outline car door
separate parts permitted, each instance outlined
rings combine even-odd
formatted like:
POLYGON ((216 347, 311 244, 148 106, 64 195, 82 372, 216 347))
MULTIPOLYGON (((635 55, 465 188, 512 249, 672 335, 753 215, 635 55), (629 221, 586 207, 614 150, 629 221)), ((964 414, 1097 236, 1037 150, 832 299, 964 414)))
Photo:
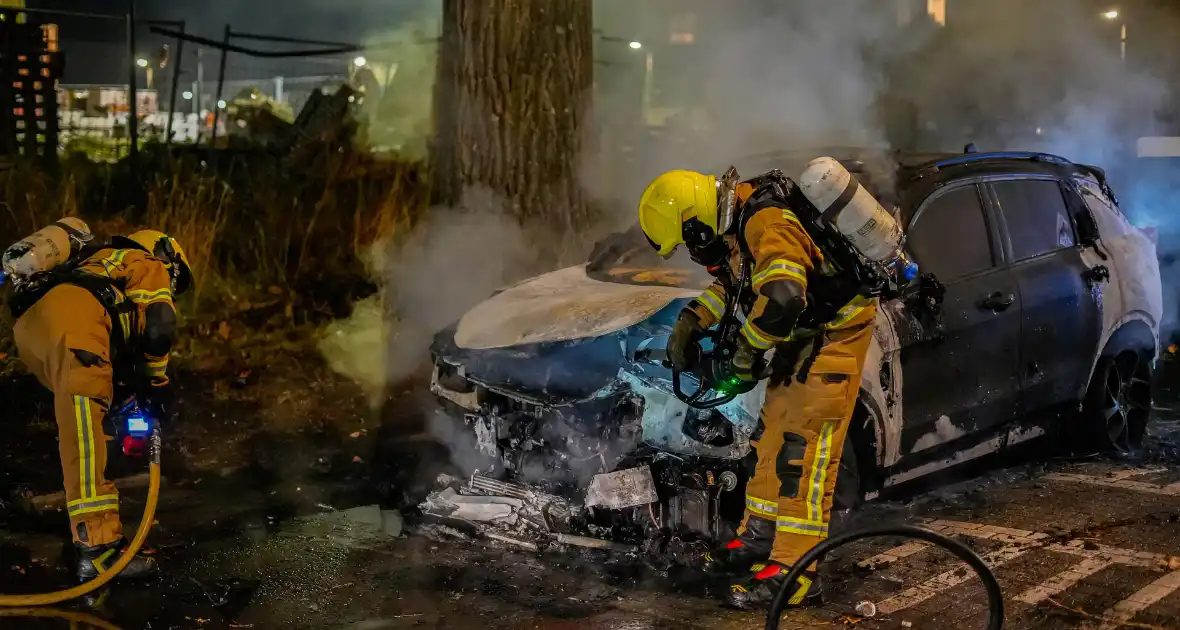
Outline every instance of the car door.
POLYGON ((932 273, 945 285, 941 334, 924 334, 905 343, 901 350, 903 384, 901 454, 905 467, 930 459, 937 459, 983 439, 983 434, 1010 421, 1017 411, 1020 386, 1018 371, 1021 307, 1016 279, 1003 262, 998 229, 976 182, 952 184, 934 193, 922 203, 907 227, 907 248, 924 273, 932 273))
POLYGON ((1088 279, 1089 267, 1084 261, 1065 195, 1071 193, 1055 178, 1042 175, 990 180, 985 186, 994 199, 1005 238, 1003 242, 1019 287, 1022 307, 1021 356, 1020 370, 1022 389, 1021 413, 1030 415, 1065 411, 1081 396, 1086 386, 1093 357, 1100 339, 1102 320, 1098 296, 1088 279))

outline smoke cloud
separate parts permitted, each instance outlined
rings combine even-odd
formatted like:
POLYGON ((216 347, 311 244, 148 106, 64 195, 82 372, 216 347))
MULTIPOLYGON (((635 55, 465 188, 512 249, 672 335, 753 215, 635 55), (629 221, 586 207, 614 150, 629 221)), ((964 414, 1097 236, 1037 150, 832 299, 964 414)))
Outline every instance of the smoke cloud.
POLYGON ((485 188, 469 188, 458 208, 433 208, 407 237, 386 239, 370 249, 370 274, 382 286, 381 292, 359 304, 350 318, 331 325, 320 347, 333 368, 365 385, 376 396, 385 383, 395 383, 411 376, 424 366, 434 334, 458 320, 464 313, 499 288, 544 270, 535 255, 534 237, 504 211, 504 202, 485 188))
POLYGON ((619 16, 599 15, 597 120, 604 135, 624 135, 612 145, 628 157, 609 177, 595 166, 590 181, 616 183, 603 196, 629 213, 642 187, 657 173, 672 168, 717 170, 744 161, 757 171, 775 164, 748 158, 764 153, 846 146, 925 151, 960 151, 971 141, 982 150, 1045 150, 1101 166, 1112 173, 1125 198, 1147 205, 1156 204, 1158 184, 1124 177, 1133 167, 1135 138, 1160 131, 1154 117, 1168 93, 1157 66, 1146 63, 1143 48, 1169 41, 1165 33, 1177 24, 1155 15, 1136 14, 1137 2, 1125 7, 1118 21, 1101 17, 1106 6, 1089 0, 948 2, 946 26, 937 26, 925 12, 925 2, 854 0, 785 3, 762 0, 739 0, 725 3, 689 3, 679 18, 674 10, 646 7, 647 14, 634 19, 632 8, 620 8, 619 16), (680 21, 695 25, 693 47, 667 43, 680 21), (658 135, 648 135, 635 111, 638 100, 645 100, 647 122, 666 123, 658 135), (1129 60, 1120 53, 1120 25, 1132 19, 1129 60), (663 37, 640 50, 627 50, 627 38, 663 37), (665 28, 634 27, 657 21, 665 28))
MULTIPOLYGON (((1174 219, 1178 193, 1174 171, 1144 169, 1134 153, 1136 137, 1169 132, 1156 117, 1170 96, 1165 67, 1147 58, 1170 58, 1163 47, 1151 55, 1142 51, 1171 42, 1178 19, 1172 12, 1145 14, 1138 3, 1127 3, 1119 20, 1103 19, 1104 5, 1088 0, 1028 0, 948 1, 945 26, 934 23, 919 0, 832 0, 790 3, 773 0, 668 3, 595 0, 595 89, 588 133, 596 137, 580 160, 587 194, 609 211, 599 233, 632 225, 636 201, 645 184, 663 169, 682 168, 717 171, 732 163, 749 175, 774 166, 794 168, 759 155, 847 146, 916 151, 960 151, 971 141, 982 150, 1041 150, 1101 166, 1109 172, 1129 215, 1137 222, 1180 234, 1174 219), (1131 30, 1126 55, 1119 45, 1123 23, 1131 30), (687 32, 693 45, 675 44, 687 32)), ((468 210, 438 209, 410 238, 382 244, 378 277, 386 280, 384 311, 393 315, 385 379, 399 379, 423 360, 431 335, 503 283, 543 269, 536 243, 501 211, 475 212, 468 210)), ((404 144, 424 140, 430 51, 420 50, 413 80, 421 84, 400 107, 412 113, 400 127, 404 144)), ((496 206, 486 192, 474 191, 464 205, 496 206)), ((417 37, 411 23, 393 27, 403 37, 417 37)), ((437 15, 410 21, 435 30, 437 15)))

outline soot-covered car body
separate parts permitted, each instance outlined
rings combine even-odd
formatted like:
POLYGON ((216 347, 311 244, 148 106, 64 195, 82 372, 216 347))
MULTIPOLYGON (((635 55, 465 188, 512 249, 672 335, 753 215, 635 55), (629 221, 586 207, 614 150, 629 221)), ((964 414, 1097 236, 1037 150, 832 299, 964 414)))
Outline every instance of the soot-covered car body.
MULTIPOLYGON (((934 273, 946 290, 937 326, 911 312, 901 299, 881 304, 837 490, 837 506, 847 508, 882 491, 1048 434, 1126 450, 1141 439, 1150 406, 1150 381, 1158 350, 1162 292, 1153 242, 1125 219, 1101 170, 1045 154, 970 154, 892 157, 893 187, 876 186, 862 161, 844 160, 906 227, 908 251, 926 273, 934 273)), ((687 261, 658 259, 635 228, 600 242, 588 264, 555 271, 503 289, 435 338, 433 391, 461 414, 489 463, 482 472, 565 498, 558 519, 535 519, 539 529, 619 538, 657 531, 694 532, 705 539, 724 535, 741 513, 744 480, 752 460, 750 437, 756 430, 765 385, 715 410, 697 412, 674 397, 662 351, 679 310, 711 281, 687 261)), ((761 169, 792 166, 768 156, 757 163, 761 169)), ((436 501, 427 511, 453 512, 454 502, 436 501)), ((458 492, 485 494, 471 481, 458 492)))

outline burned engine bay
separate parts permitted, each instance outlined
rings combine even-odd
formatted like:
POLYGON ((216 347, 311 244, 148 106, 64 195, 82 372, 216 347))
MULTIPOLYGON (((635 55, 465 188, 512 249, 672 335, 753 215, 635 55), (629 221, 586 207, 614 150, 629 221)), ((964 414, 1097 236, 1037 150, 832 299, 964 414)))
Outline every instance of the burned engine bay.
POLYGON ((638 324, 597 338, 472 351, 456 347, 452 329, 436 337, 432 391, 444 401, 446 415, 471 435, 482 465, 464 479, 444 474, 420 508, 426 517, 530 550, 561 545, 666 553, 675 545, 683 552, 706 552, 712 542, 732 535, 743 514, 744 482, 755 463, 750 444, 763 389, 714 410, 696 411, 680 403, 671 393, 670 372, 662 366, 664 340, 682 304, 675 302, 638 324))

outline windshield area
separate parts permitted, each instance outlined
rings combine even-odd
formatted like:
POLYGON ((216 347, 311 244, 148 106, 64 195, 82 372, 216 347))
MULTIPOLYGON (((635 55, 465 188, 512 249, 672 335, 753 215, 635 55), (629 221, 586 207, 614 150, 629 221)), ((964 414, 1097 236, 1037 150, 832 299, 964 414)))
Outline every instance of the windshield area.
POLYGON ((621 284, 658 286, 706 289, 711 283, 712 279, 702 267, 693 263, 681 247, 670 259, 664 260, 650 247, 637 222, 632 227, 624 231, 611 234, 595 244, 586 266, 587 275, 596 280, 621 284))

